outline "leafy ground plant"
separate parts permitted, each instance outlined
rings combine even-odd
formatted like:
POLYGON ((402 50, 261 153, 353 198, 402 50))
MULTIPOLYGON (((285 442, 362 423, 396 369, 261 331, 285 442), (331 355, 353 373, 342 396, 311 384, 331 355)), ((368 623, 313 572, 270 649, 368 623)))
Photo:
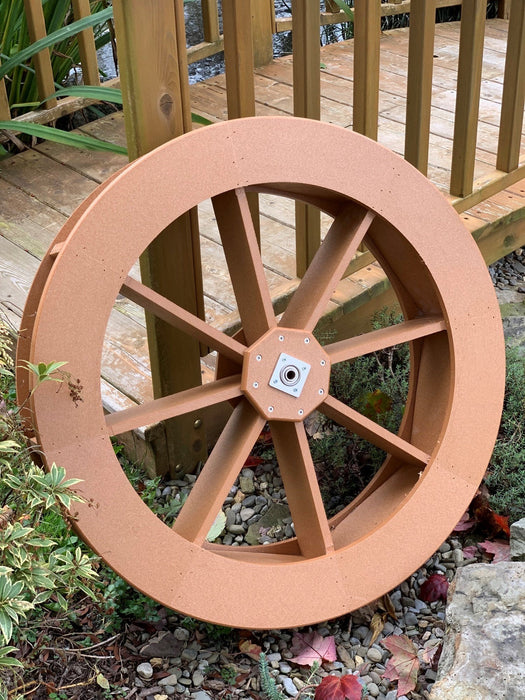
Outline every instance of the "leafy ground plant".
POLYGON ((8 351, 9 341, 4 327, 0 325, 0 387, 3 398, 0 403, 0 500, 3 505, 0 510, 0 644, 0 691, 5 693, 1 678, 2 671, 11 668, 22 668, 23 664, 16 656, 17 645, 22 639, 31 640, 34 636, 34 625, 50 611, 67 613, 72 600, 80 595, 95 597, 94 587, 96 558, 83 547, 70 528, 70 510, 81 498, 73 491, 79 480, 66 478, 64 469, 54 464, 47 473, 33 463, 20 428, 19 411, 11 402, 13 395, 13 372, 8 351))

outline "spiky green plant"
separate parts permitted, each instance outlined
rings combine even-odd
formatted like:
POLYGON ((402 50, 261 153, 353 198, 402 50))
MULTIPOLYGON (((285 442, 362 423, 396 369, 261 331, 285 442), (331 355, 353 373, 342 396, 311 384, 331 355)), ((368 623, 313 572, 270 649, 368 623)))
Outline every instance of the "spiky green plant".
POLYGON ((104 1, 92 2, 92 16, 75 22, 73 18, 70 0, 44 0, 43 9, 47 31, 47 37, 31 44, 28 32, 23 0, 0 0, 0 78, 4 76, 9 102, 14 117, 34 108, 40 104, 35 73, 30 60, 33 55, 44 48, 50 48, 54 79, 58 89, 62 86, 72 70, 80 61, 77 37, 78 33, 89 26, 94 26, 97 48, 110 41, 110 35, 106 23, 112 18, 112 8, 106 8, 104 1))

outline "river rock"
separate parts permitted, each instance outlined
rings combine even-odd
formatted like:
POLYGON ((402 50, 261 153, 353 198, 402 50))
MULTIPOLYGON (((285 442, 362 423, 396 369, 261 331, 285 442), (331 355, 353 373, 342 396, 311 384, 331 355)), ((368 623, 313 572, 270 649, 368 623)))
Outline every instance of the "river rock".
POLYGON ((525 561, 525 518, 510 525, 510 543, 511 559, 515 561, 525 561))
POLYGON ((525 562, 500 562, 496 564, 473 564, 458 570, 455 581, 450 587, 446 617, 447 628, 436 682, 430 696, 431 700, 525 700, 525 562))
POLYGON ((162 658, 177 657, 179 656, 184 643, 176 638, 171 632, 167 631, 159 633, 156 637, 151 638, 148 643, 141 648, 140 653, 143 656, 147 658, 158 657, 162 658))
POLYGON ((269 508, 267 512, 256 522, 249 526, 245 539, 250 545, 255 545, 259 544, 260 531, 262 527, 264 529, 283 525, 283 519, 290 517, 290 510, 285 504, 273 503, 269 508))

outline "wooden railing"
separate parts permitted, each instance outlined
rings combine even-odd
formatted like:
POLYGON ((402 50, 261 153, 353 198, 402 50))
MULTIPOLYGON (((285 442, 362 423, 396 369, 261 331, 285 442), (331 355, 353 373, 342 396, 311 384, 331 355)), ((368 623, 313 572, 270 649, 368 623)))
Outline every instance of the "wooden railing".
MULTIPOLYGON (((457 94, 450 189, 457 210, 463 210, 525 175, 520 159, 520 143, 525 91, 525 63, 522 58, 525 47, 525 2, 498 1, 499 16, 510 17, 502 109, 496 167, 491 178, 481 183, 474 181, 474 170, 484 36, 486 2, 482 0, 425 0, 382 3, 378 0, 355 0, 353 100, 353 129, 373 139, 377 138, 380 58, 380 22, 382 16, 411 13, 405 141, 405 157, 423 173, 427 172, 430 125, 435 9, 462 4, 457 94)), ((224 31, 221 35, 217 0, 201 0, 204 41, 187 49, 186 64, 224 50, 229 118, 255 114, 254 68, 272 60, 272 34, 293 29, 293 51, 294 113, 298 116, 320 119, 320 76, 319 29, 321 25, 340 23, 349 19, 333 0, 325 0, 327 12, 320 12, 318 3, 292 0, 292 16, 275 18, 273 0, 223 0, 222 19, 224 31)), ((302 275, 319 245, 318 215, 298 204, 298 273, 302 275)), ((78 35, 84 83, 98 86, 99 78, 93 29, 87 29, 78 35)), ((19 118, 45 123, 85 105, 85 100, 77 98, 50 99, 42 108, 19 118)), ((38 79, 40 99, 44 99, 55 92, 49 50, 45 49, 34 57, 33 63, 38 79)), ((24 0, 31 41, 39 39, 46 35, 41 0, 24 0)), ((75 20, 90 13, 90 0, 71 0, 75 20)), ((4 81, 0 81, 0 119, 10 118, 4 81)), ((122 36, 118 52, 138 55, 122 36)), ((136 58, 148 65, 147 54, 136 58)), ((153 19, 157 11, 153 2, 150 13, 153 19)))

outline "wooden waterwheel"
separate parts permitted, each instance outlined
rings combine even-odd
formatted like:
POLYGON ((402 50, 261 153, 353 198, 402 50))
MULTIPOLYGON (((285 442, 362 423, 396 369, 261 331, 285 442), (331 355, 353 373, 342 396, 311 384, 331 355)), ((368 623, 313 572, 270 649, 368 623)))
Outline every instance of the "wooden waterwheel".
MULTIPOLYGON (((170 608, 215 623, 252 628, 291 627, 328 619, 362 606, 390 590, 420 566, 446 538, 466 508, 486 469, 499 425, 504 385, 504 352, 498 305, 483 260, 456 213, 422 175, 393 153, 352 132, 310 120, 271 117, 234 120, 188 133, 133 162, 101 187, 74 214, 47 254, 29 297, 18 358, 36 362, 67 360, 70 373, 81 380, 83 400, 74 407, 70 395, 47 382, 31 398, 36 433, 47 462, 64 466, 68 476, 84 480, 78 489, 87 500, 78 507, 76 526, 87 543, 132 585, 170 608), (206 344, 226 360, 227 373, 211 383, 104 416, 100 390, 101 350, 109 314, 119 293, 206 344), (231 338, 128 276, 135 260, 171 221, 211 197, 242 324, 242 335, 231 338), (110 436, 227 400, 235 407, 172 528, 157 518, 132 488, 115 456, 110 436), (333 217, 333 223, 308 270, 279 321, 274 314, 245 194, 251 192, 271 193, 313 204, 333 217), (207 543, 206 536, 265 423, 269 423, 296 536, 274 544, 237 547, 207 543), (405 320, 392 326, 321 346, 312 333, 354 254, 363 241, 378 259, 396 294, 405 320), (330 520, 325 512, 303 422, 314 409, 388 453, 383 465, 358 497, 330 520), (329 394, 331 366, 403 342, 410 343, 410 386, 401 427, 396 435, 329 394)), ((26 378, 19 374, 20 396, 27 394, 26 378)))

